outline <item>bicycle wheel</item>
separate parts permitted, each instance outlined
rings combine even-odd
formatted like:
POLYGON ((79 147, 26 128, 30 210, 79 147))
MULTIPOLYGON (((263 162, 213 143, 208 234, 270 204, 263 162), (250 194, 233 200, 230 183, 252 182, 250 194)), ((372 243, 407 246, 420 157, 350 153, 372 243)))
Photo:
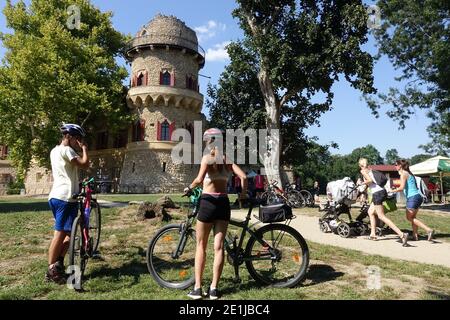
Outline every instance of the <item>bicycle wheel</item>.
POLYGON ((287 198, 290 206, 294 208, 298 208, 306 206, 306 202, 305 200, 299 191, 293 190, 288 193, 287 198))
POLYGON ((147 254, 147 264, 149 272, 160 286, 173 289, 185 289, 193 285, 195 280, 194 275, 195 249, 196 249, 195 232, 192 228, 185 233, 185 245, 178 258, 173 258, 181 239, 181 224, 171 224, 161 228, 149 243, 147 254))
POLYGON ((314 204, 314 199, 312 195, 309 191, 305 190, 301 190, 300 192, 304 199, 307 206, 313 206, 314 204))
POLYGON ((69 255, 69 264, 70 276, 75 276, 75 284, 79 285, 78 289, 81 287, 82 279, 85 269, 87 260, 86 255, 85 249, 83 244, 84 240, 81 223, 80 216, 79 216, 74 219, 72 226, 69 247, 68 251, 69 255))
POLYGON ((253 279, 263 284, 282 288, 295 286, 305 277, 309 263, 309 250, 306 242, 299 232, 291 227, 283 224, 271 224, 262 227, 256 231, 255 236, 250 238, 247 244, 245 254, 246 266, 253 279), (262 245, 257 239, 263 242, 266 245, 262 245))
POLYGON ((92 200, 91 205, 91 211, 89 225, 89 234, 93 241, 91 242, 93 243, 92 248, 92 253, 93 253, 97 252, 99 244, 101 231, 101 214, 100 207, 97 201, 96 200, 92 200))

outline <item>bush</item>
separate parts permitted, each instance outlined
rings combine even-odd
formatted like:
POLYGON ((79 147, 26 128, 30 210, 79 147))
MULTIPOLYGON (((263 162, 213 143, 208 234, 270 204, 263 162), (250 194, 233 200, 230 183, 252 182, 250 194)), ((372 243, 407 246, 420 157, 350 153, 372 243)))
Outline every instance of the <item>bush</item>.
POLYGON ((20 194, 20 190, 25 188, 25 186, 23 182, 21 181, 18 181, 14 182, 10 182, 8 185, 7 189, 6 194, 11 195, 20 194))

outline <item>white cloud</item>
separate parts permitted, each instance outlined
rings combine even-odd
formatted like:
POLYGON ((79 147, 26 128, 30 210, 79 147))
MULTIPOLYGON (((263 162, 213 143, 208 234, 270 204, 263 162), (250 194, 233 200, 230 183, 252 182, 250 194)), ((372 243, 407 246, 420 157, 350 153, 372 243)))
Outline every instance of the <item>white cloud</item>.
POLYGON ((207 49, 206 54, 206 61, 212 62, 213 61, 225 61, 229 60, 229 57, 226 49, 224 48, 231 42, 227 41, 222 43, 214 45, 213 48, 211 48, 207 49))
POLYGON ((213 20, 209 20, 205 25, 202 25, 194 28, 197 34, 199 42, 200 41, 201 42, 205 40, 209 39, 215 36, 218 30, 219 31, 225 31, 226 29, 226 25, 219 22, 217 22, 213 20))

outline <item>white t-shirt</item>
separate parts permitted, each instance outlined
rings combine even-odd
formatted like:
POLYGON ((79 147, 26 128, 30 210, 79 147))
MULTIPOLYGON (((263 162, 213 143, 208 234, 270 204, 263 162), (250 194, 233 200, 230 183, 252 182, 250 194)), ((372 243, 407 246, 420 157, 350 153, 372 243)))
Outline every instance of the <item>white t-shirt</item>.
POLYGON ((72 199, 72 195, 79 192, 78 167, 71 162, 71 160, 79 156, 71 147, 59 145, 52 149, 50 154, 51 166, 52 166, 53 184, 51 191, 49 195, 49 199, 52 198, 70 202, 75 202, 76 200, 72 199))

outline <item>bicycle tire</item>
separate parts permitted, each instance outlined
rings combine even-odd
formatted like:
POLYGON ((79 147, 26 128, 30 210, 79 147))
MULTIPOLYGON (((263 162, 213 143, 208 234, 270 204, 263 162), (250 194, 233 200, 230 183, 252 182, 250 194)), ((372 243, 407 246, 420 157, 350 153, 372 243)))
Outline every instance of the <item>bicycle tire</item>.
POLYGON ((100 207, 98 203, 95 199, 92 199, 91 206, 91 211, 89 227, 89 234, 93 239, 92 253, 93 253, 97 252, 100 240, 101 230, 101 212, 100 207), (97 222, 96 223, 93 227, 93 221, 97 222), (96 217, 93 219, 91 218, 96 217))
POLYGON ((287 194, 287 198, 290 206, 294 208, 300 208, 306 206, 306 201, 300 192, 296 190, 292 190, 287 194))
POLYGON ((300 190, 301 195, 302 195, 305 200, 306 206, 313 206, 314 204, 314 199, 311 193, 307 190, 300 190))
MULTIPOLYGON (((309 250, 306 242, 299 232, 289 226, 282 224, 269 224, 257 230, 254 236, 250 238, 247 244, 244 257, 246 266, 249 273, 253 279, 262 284, 280 288, 287 288, 294 287, 304 279, 306 275, 309 263, 309 250), (283 271, 281 273, 278 268, 274 270, 274 263, 278 264, 283 261, 268 260, 258 260, 250 258, 260 258, 262 252, 268 252, 257 240, 257 238, 265 241, 281 255, 282 260, 283 256, 287 257, 291 256, 294 263, 293 265, 294 275, 286 277, 283 271), (286 234, 297 242, 294 246, 299 247, 292 250, 278 248, 279 243, 274 246, 273 241, 268 241, 263 237, 268 232, 273 234, 273 231, 278 231, 283 234, 279 241, 282 241, 286 234), (270 265, 270 269, 258 273, 259 265, 263 264, 267 265, 268 262, 270 265), (279 279, 272 278, 271 275, 277 275, 284 276, 279 279)), ((290 260, 285 258, 286 263, 290 260)))
POLYGON ((179 289, 183 290, 193 285, 195 281, 194 275, 195 251, 196 242, 195 234, 195 230, 191 228, 186 233, 187 240, 186 245, 181 255, 187 261, 180 263, 180 259, 174 259, 171 254, 176 250, 180 237, 182 224, 169 224, 158 231, 149 243, 146 256, 148 270, 157 283, 163 287, 171 289, 179 289), (161 254, 155 249, 159 248, 159 244, 162 244, 161 254), (190 244, 188 240, 192 240, 190 244), (163 261, 165 257, 166 262, 163 261))
MULTIPOLYGON (((80 215, 74 219, 71 232, 68 252, 69 254, 69 267, 78 267, 80 272, 80 277, 79 281, 81 286, 86 264, 86 259, 83 245, 84 239, 80 221, 80 215)), ((76 270, 72 269, 71 276, 76 270)))

